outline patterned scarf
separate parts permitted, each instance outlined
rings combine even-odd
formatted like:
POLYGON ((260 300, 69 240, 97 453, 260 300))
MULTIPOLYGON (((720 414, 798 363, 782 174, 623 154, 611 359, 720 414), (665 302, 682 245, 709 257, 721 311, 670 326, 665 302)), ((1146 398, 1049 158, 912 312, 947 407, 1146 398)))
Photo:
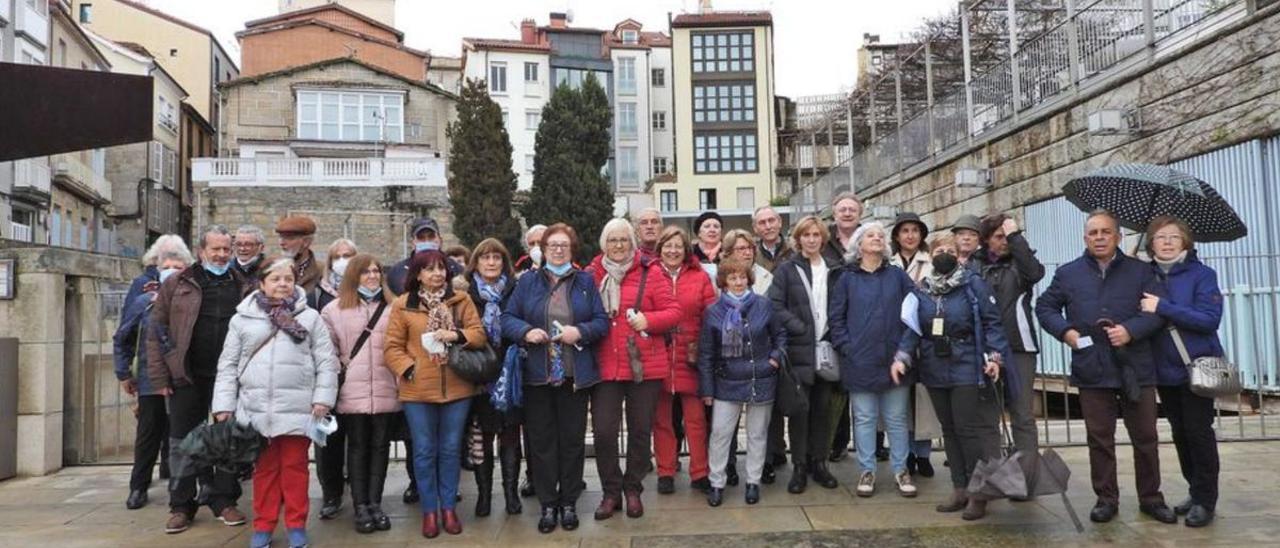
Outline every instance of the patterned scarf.
POLYGON ((727 291, 723 292, 723 301, 729 305, 722 322, 721 331, 722 352, 724 358, 735 358, 743 356, 744 346, 746 335, 744 331, 744 319, 741 311, 757 298, 749 289, 743 297, 736 297, 727 291))
POLYGON ((605 310, 609 316, 616 316, 621 307, 621 297, 620 293, 622 282, 626 274, 632 267, 636 259, 635 254, 631 254, 624 262, 620 263, 615 262, 606 257, 602 257, 602 265, 607 273, 603 280, 599 290, 602 298, 605 310))
POLYGON ((310 249, 308 249, 299 254, 305 256, 296 261, 294 267, 295 279, 301 281, 315 259, 314 253, 312 253, 310 249))
POLYGON ((452 330, 456 328, 448 306, 443 303, 445 292, 444 288, 434 292, 430 292, 422 287, 418 293, 421 305, 428 312, 428 324, 425 332, 433 332, 439 330, 452 330))
POLYGON ((500 303, 508 278, 504 273, 497 282, 490 284, 478 273, 473 273, 473 278, 479 295, 484 302, 482 321, 490 341, 495 343, 501 339, 500 334, 501 329, 499 319, 501 312, 500 303))
POLYGON ((930 294, 935 296, 947 294, 964 283, 966 276, 966 270, 964 266, 959 265, 948 275, 944 276, 935 272, 925 278, 923 283, 924 287, 930 294))
POLYGON ((256 292, 255 301, 261 310, 267 314, 272 326, 284 332, 297 343, 301 343, 306 339, 308 332, 305 327, 298 323, 293 313, 297 300, 296 293, 285 299, 271 299, 261 292, 256 292))

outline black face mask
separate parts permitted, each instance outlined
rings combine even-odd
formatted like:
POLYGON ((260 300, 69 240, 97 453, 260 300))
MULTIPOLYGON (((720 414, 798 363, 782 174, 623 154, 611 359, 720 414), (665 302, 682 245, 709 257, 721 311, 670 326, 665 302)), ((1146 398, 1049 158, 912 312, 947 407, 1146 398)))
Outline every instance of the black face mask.
POLYGON ((942 276, 949 276, 958 266, 958 260, 954 255, 947 253, 940 253, 932 258, 932 265, 935 273, 942 276))

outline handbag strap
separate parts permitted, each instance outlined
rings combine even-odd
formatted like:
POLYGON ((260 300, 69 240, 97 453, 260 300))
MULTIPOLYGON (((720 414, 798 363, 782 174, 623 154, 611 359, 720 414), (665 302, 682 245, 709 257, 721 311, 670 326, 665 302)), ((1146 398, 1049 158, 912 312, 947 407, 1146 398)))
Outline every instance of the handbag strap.
POLYGON ((636 298, 636 302, 633 308, 638 312, 640 312, 643 302, 643 297, 647 279, 648 269, 649 271, 648 265, 642 262, 640 270, 641 270, 639 285, 636 298))
POLYGON ((387 302, 384 298, 377 308, 361 334, 356 341, 349 355, 349 360, 354 359, 357 354, 361 349, 371 335, 373 330, 387 306, 387 302))
POLYGON ((271 333, 258 344, 245 361, 242 368, 238 372, 237 378, 242 377, 248 366, 256 355, 266 347, 276 336, 280 330, 278 327, 273 327, 271 333))
MULTIPOLYGON (((798 273, 810 302, 811 312, 814 317, 815 323, 817 319, 816 317, 819 311, 815 305, 812 285, 800 264, 794 264, 795 268, 798 273)), ((818 339, 822 339, 822 335, 819 335, 818 339)))
POLYGON ((1170 325, 1167 329, 1178 352, 1185 366, 1190 366, 1193 362, 1187 350, 1184 342, 1178 330, 1175 326, 1170 325))

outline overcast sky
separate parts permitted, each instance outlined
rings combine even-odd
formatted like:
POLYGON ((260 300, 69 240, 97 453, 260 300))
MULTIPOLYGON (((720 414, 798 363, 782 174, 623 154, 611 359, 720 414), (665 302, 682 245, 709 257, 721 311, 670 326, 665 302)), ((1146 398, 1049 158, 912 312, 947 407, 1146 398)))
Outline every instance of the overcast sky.
MULTIPOLYGON (((880 34, 883 41, 895 41, 913 31, 922 19, 954 9, 957 0, 713 0, 713 7, 718 10, 771 10, 774 18, 775 40, 776 94, 788 96, 827 94, 849 89, 856 80, 856 53, 864 33, 880 34)), ((667 15, 696 11, 698 0, 469 0, 462 2, 438 0, 398 0, 396 26, 405 33, 406 45, 440 55, 459 56, 462 37, 517 38, 520 19, 532 17, 541 25, 548 24, 548 12, 572 10, 575 26, 609 29, 626 18, 638 19, 648 30, 667 30, 667 15)), ((233 33, 243 29, 245 21, 276 14, 278 0, 147 0, 147 4, 212 30, 229 53, 238 59, 239 49, 233 33)))

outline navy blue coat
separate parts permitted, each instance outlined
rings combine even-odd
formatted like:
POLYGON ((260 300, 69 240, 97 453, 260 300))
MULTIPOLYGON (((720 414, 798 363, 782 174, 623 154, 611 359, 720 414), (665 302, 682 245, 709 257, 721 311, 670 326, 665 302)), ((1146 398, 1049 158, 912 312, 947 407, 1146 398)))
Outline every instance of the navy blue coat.
MULTIPOLYGON (((1185 261, 1176 265, 1166 274, 1156 265, 1152 264, 1165 292, 1157 307, 1157 315, 1177 328, 1191 359, 1207 356, 1222 357, 1224 352, 1217 334, 1223 313, 1223 299, 1215 271, 1198 260, 1194 250, 1189 252, 1185 261)), ((1161 330, 1155 336, 1152 348, 1157 370, 1157 383, 1163 386, 1183 385, 1189 382, 1188 372, 1168 330, 1161 330)))
POLYGON ((135 379, 139 395, 154 395, 158 393, 153 389, 147 367, 145 346, 140 348, 138 342, 146 340, 146 332, 150 322, 150 314, 154 293, 141 291, 133 299, 126 302, 119 327, 113 337, 113 347, 114 369, 117 380, 123 381, 131 378, 135 379), (139 363, 135 369, 134 365, 135 358, 139 363))
POLYGON ((159 283, 159 271, 157 267, 153 265, 149 265, 144 268, 144 272, 132 280, 124 301, 126 306, 134 300, 139 295, 143 293, 144 287, 148 282, 154 282, 159 283))
POLYGON ((901 320, 901 307, 903 300, 916 286, 904 270, 892 266, 886 260, 877 271, 868 272, 856 264, 847 265, 837 277, 834 289, 829 294, 829 315, 828 323, 830 339, 839 354, 841 383, 846 390, 852 392, 882 392, 894 387, 889 371, 899 344, 907 327, 901 320))
POLYGON ((786 328, 774 313, 771 301, 764 297, 752 294, 742 311, 747 336, 744 341, 744 356, 725 359, 722 350, 722 325, 726 314, 731 307, 727 301, 730 297, 723 295, 705 311, 699 342, 697 367, 699 378, 699 397, 711 396, 717 400, 746 403, 765 403, 774 401, 778 371, 768 362, 771 358, 782 366, 787 342, 786 328))
POLYGON ((1105 333, 1095 325, 1098 320, 1105 318, 1125 327, 1133 340, 1128 345, 1130 364, 1135 370, 1139 386, 1154 386, 1156 382, 1155 367, 1150 348, 1150 339, 1164 324, 1157 315, 1140 312, 1140 301, 1144 292, 1160 295, 1163 291, 1150 264, 1118 252, 1106 272, 1101 270, 1096 260, 1086 252, 1083 256, 1063 265, 1057 270, 1050 286, 1039 298, 1036 307, 1036 315, 1045 331, 1061 341, 1068 329, 1075 329, 1082 336, 1092 336, 1093 345, 1082 350, 1072 349, 1071 373, 1070 378, 1073 385, 1083 388, 1121 388, 1121 374, 1105 333))
MULTIPOLYGON (((552 287, 549 276, 542 269, 519 277, 514 291, 507 301, 501 316, 502 337, 507 343, 525 346, 528 350, 523 373, 523 385, 545 385, 550 372, 548 345, 529 345, 525 340, 526 333, 536 328, 551 332, 551 323, 548 319, 548 303, 552 287)), ((609 321, 592 275, 574 268, 568 276, 572 276, 570 303, 574 319, 573 325, 581 332, 580 350, 571 345, 564 345, 563 350, 573 355, 574 389, 585 389, 601 381, 594 346, 607 335, 609 321)))
MULTIPOLYGON (((939 309, 937 298, 921 288, 913 290, 917 301, 916 313, 923 336, 910 329, 905 330, 899 349, 903 354, 916 356, 913 366, 918 371, 920 382, 931 388, 948 388, 962 386, 986 385, 987 380, 983 372, 987 353, 999 353, 1003 359, 1002 375, 1016 375, 1017 369, 1009 366, 1012 360, 1012 353, 1001 318, 1001 310, 989 285, 977 274, 971 271, 964 283, 940 297, 945 336, 951 337, 951 357, 940 357, 936 355, 937 338, 933 337, 931 329, 939 309)), ((1017 378, 1005 378, 1006 386, 1018 386, 1017 378)))

